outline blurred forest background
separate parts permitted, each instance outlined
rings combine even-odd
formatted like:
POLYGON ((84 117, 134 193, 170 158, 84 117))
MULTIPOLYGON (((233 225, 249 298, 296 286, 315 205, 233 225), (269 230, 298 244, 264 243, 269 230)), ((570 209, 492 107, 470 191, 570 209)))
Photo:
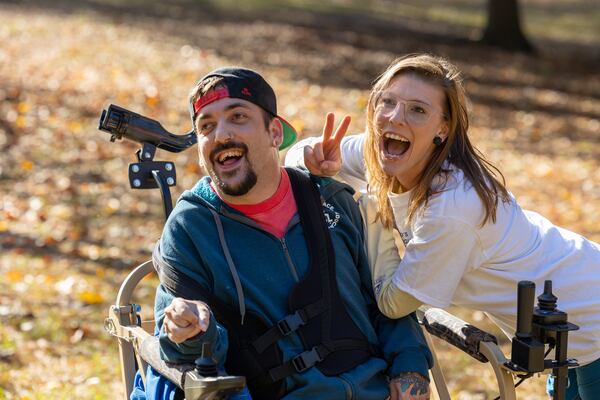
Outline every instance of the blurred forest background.
MULTIPOLYGON (((148 259, 164 220, 158 191, 132 191, 127 184, 127 164, 135 161, 136 144, 127 141, 110 143, 108 134, 97 130, 101 109, 112 102, 158 120, 171 132, 184 133, 190 129, 186 98, 188 91, 201 75, 219 66, 235 64, 259 69, 277 91, 280 111, 305 135, 319 135, 327 111, 352 114, 351 132, 364 130, 364 111, 370 84, 396 56, 411 52, 430 52, 448 57, 462 68, 472 103, 472 135, 479 148, 504 172, 509 188, 526 208, 536 210, 560 225, 600 242, 600 5, 598 0, 520 0, 521 29, 535 52, 514 51, 486 45, 479 40, 486 29, 487 0, 368 0, 248 0, 244 1, 154 0, 1 0, 0 13, 0 399, 115 399, 122 395, 116 341, 103 331, 103 321, 123 279, 133 266, 148 259)), ((439 353, 454 399, 483 399, 496 397, 491 368, 441 344, 439 353)), ((179 169, 175 197, 199 178, 196 151, 191 150, 175 155, 159 151, 156 160, 173 160, 179 169)), ((543 377, 535 377, 518 388, 519 399, 544 399, 543 377)), ((155 280, 147 279, 138 294, 145 315, 150 315, 155 280)), ((462 317, 497 334, 482 314, 454 309, 462 317)), ((508 354, 507 340, 498 335, 508 354)))

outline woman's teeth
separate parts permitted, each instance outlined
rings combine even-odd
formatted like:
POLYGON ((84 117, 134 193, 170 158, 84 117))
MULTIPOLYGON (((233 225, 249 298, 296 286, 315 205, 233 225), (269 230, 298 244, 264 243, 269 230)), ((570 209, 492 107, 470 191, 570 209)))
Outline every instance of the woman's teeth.
POLYGON ((406 142, 410 143, 408 139, 399 135, 388 133, 384 135, 386 136, 385 137, 389 139, 400 140, 398 141, 406 142))
POLYGON ((410 141, 406 138, 402 136, 395 134, 388 133, 384 135, 385 140, 384 145, 386 151, 388 155, 395 156, 400 156, 408 150, 410 146, 410 141))

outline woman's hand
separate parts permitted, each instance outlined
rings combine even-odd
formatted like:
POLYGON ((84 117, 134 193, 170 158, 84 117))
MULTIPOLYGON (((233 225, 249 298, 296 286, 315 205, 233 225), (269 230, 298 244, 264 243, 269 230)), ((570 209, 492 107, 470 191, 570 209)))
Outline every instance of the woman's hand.
POLYGON ((342 139, 346 133, 352 117, 347 115, 343 118, 332 136, 334 121, 335 117, 333 113, 328 113, 326 117, 326 121, 321 138, 311 145, 304 147, 304 162, 306 167, 313 175, 322 176, 334 176, 340 171, 342 164, 340 145, 342 139))
POLYGON ((393 379, 390 383, 390 400, 429 400, 430 398, 429 381, 419 373, 413 372, 409 373, 403 373, 399 376, 393 379))

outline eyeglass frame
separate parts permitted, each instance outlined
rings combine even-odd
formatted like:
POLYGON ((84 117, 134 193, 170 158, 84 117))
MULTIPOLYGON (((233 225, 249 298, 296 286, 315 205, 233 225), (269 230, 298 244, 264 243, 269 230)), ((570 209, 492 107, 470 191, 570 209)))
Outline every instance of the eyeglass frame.
POLYGON ((392 95, 384 91, 378 97, 375 103, 374 110, 377 113, 378 108, 382 107, 381 101, 389 98, 394 100, 397 103, 392 107, 394 108, 387 111, 388 112, 382 111, 385 114, 390 114, 396 110, 398 106, 398 103, 402 103, 404 106, 404 110, 403 119, 406 124, 411 125, 423 125, 430 121, 432 116, 436 114, 440 115, 444 118, 446 118, 446 114, 442 111, 438 109, 433 105, 421 101, 415 100, 405 100, 398 97, 392 95), (407 104, 417 104, 421 107, 426 109, 430 109, 430 112, 424 121, 410 121, 407 117, 407 104))

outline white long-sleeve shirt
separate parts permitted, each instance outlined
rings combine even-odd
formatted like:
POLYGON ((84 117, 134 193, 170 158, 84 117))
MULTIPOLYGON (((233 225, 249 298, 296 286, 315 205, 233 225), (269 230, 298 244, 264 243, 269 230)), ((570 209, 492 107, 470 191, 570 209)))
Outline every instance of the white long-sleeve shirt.
MULTIPOLYGON (((476 192, 465 178, 461 170, 454 168, 443 192, 431 197, 426 208, 418 213, 411 224, 405 223, 410 192, 389 195, 397 228, 406 247, 403 260, 398 264, 379 265, 372 271, 374 286, 390 284, 425 303, 444 308, 451 304, 486 312, 509 337, 513 336, 516 326, 517 283, 523 279, 536 283, 536 296, 542 293, 545 280, 553 280, 553 292, 558 298, 558 308, 568 314, 569 321, 579 325, 580 329, 569 333, 568 356, 575 358, 583 365, 600 358, 600 245, 572 232, 554 225, 539 214, 521 209, 514 198, 498 205, 496 224, 489 221, 481 227, 485 209, 476 192)), ((347 183, 359 180, 360 166, 363 160, 364 135, 345 137, 341 144, 343 164, 341 175, 347 183)), ((357 185, 357 190, 364 190, 364 164, 362 164, 362 185, 357 185)), ((394 293, 393 290, 377 290, 381 293, 394 293)), ((390 240, 384 234, 379 240, 390 240)))

